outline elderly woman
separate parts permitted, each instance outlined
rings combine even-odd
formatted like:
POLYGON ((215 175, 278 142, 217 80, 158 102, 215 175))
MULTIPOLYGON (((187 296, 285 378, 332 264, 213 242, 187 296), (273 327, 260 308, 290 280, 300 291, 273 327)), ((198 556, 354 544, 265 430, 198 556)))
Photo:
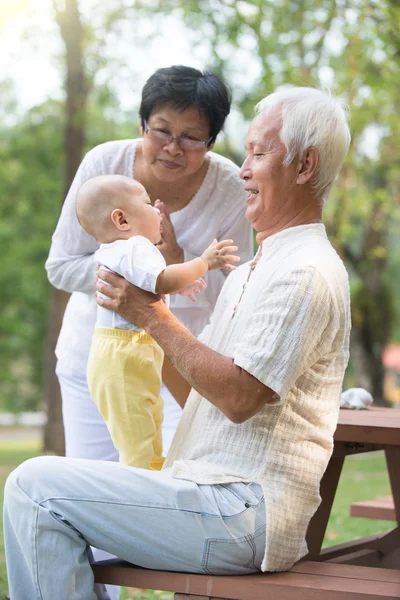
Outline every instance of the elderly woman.
MULTIPOLYGON (((46 264, 49 280, 55 287, 72 293, 65 314, 56 350, 58 379, 60 384, 67 457, 96 459, 116 461, 118 456, 105 423, 90 395, 86 379, 86 368, 96 316, 94 252, 99 248, 96 240, 82 229, 76 217, 76 197, 79 187, 90 178, 106 174, 121 174, 135 179, 144 185, 151 199, 160 208, 163 218, 163 238, 159 247, 168 264, 186 261, 198 256, 215 239, 232 238, 238 246, 240 259, 245 262, 254 256, 251 227, 245 218, 245 193, 238 175, 239 168, 229 160, 211 151, 230 110, 230 92, 224 82, 214 74, 183 66, 173 66, 157 70, 144 85, 140 108, 141 138, 107 142, 89 151, 79 168, 65 201, 46 264)), ((171 295, 171 310, 194 335, 199 334, 209 319, 228 272, 214 271, 205 276, 207 287, 194 304, 187 298, 171 295)), ((164 418, 162 430, 164 455, 169 448, 182 411, 164 384, 161 393, 164 403, 164 418)), ((112 600, 117 599, 117 593, 109 587, 112 600)), ((105 556, 95 551, 96 559, 105 556)))
POLYGON ((240 173, 247 191, 247 217, 256 231, 260 250, 254 260, 238 268, 225 282, 209 325, 197 340, 156 296, 140 290, 113 273, 99 273, 111 286, 99 282, 96 287, 110 298, 98 302, 140 325, 155 338, 191 389, 174 441, 161 472, 126 467, 120 464, 47 457, 33 459, 17 468, 7 481, 4 525, 11 598, 36 600, 105 598, 101 589, 94 590, 87 548, 90 542, 131 562, 147 568, 218 574, 241 574, 288 569, 307 552, 305 536, 310 519, 320 503, 319 486, 333 448, 343 378, 349 355, 350 312, 348 274, 329 241, 322 220, 322 206, 346 156, 350 139, 347 116, 340 101, 312 88, 294 88, 266 97, 250 127, 246 145, 246 158, 240 173))
MULTIPOLYGON (((140 109, 140 119, 143 138, 113 141, 98 146, 88 152, 79 168, 64 204, 60 219, 55 232, 46 266, 50 282, 56 287, 71 293, 56 350, 58 360, 57 373, 61 388, 67 457, 118 460, 118 455, 112 443, 108 430, 89 393, 86 380, 86 366, 96 317, 94 252, 99 248, 96 240, 82 229, 77 219, 75 208, 77 191, 86 180, 102 174, 121 174, 135 179, 143 184, 153 202, 157 202, 163 216, 163 239, 159 247, 168 264, 182 262, 198 256, 215 239, 234 239, 243 263, 253 257, 251 228, 245 217, 245 193, 238 175, 238 167, 229 160, 211 151, 230 109, 230 93, 223 81, 214 74, 183 66, 173 66, 157 70, 144 85, 140 109)), ((228 272, 209 272, 205 278, 207 286, 194 305, 189 299, 178 296, 171 296, 171 310, 194 335, 198 335, 208 321, 228 272)), ((163 445, 167 452, 182 411, 164 386, 162 392, 164 406, 163 445)))

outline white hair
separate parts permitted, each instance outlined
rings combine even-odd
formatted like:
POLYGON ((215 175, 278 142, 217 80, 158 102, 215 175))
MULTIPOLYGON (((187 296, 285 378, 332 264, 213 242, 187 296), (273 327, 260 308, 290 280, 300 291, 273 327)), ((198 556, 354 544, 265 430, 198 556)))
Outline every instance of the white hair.
POLYGON ((325 200, 335 179, 339 172, 349 148, 351 138, 348 123, 348 108, 343 100, 332 96, 329 91, 322 91, 314 88, 300 87, 284 88, 271 94, 258 103, 255 108, 256 114, 278 107, 282 107, 282 126, 280 132, 280 139, 285 146, 287 151, 283 164, 288 165, 305 150, 310 147, 315 147, 319 153, 319 163, 313 179, 313 185, 316 196, 325 200))

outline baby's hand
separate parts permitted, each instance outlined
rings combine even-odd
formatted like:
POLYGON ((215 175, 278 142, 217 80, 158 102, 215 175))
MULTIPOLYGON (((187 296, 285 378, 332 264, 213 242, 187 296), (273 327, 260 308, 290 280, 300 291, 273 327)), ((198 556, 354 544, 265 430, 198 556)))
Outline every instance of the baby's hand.
POLYGON ((206 282, 201 278, 199 278, 192 283, 180 289, 177 293, 184 296, 188 297, 192 302, 196 302, 195 294, 200 294, 201 290, 206 288, 207 286, 206 282))
POLYGON ((209 270, 222 269, 233 270, 237 268, 233 265, 229 263, 233 262, 240 261, 240 257, 229 253, 239 250, 237 246, 233 245, 233 240, 229 239, 219 242, 216 240, 204 251, 201 257, 208 265, 209 270))

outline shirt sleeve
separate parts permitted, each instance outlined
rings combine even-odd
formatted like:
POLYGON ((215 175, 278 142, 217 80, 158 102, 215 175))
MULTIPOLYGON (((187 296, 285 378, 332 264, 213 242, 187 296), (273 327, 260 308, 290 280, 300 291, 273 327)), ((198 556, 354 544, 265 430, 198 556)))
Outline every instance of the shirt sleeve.
POLYGON ((155 294, 157 279, 161 272, 166 268, 166 264, 165 260, 158 249, 148 240, 140 236, 130 238, 126 247, 127 251, 122 253, 118 264, 116 270, 121 275, 133 284, 142 289, 155 294))
POLYGON ((234 356, 234 363, 244 369, 275 392, 275 404, 284 402, 286 395, 295 383, 299 376, 331 349, 333 341, 339 329, 339 320, 328 285, 318 270, 308 266, 298 268, 285 275, 269 287, 254 309, 243 337, 235 349, 234 356))
POLYGON ((50 283, 57 288, 69 292, 93 293, 95 289, 95 283, 96 265, 93 259, 93 254, 99 246, 95 239, 86 232, 80 225, 76 215, 76 195, 81 185, 90 178, 103 174, 100 161, 96 163, 94 159, 94 149, 87 154, 79 167, 65 200, 57 226, 52 238, 52 242, 49 255, 45 265, 50 283))

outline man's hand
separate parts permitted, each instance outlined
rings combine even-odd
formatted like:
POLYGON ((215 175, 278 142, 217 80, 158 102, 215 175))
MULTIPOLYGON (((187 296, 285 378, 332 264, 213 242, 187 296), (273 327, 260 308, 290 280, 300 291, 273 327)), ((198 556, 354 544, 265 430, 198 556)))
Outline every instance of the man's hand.
POLYGON ((122 277, 111 271, 99 270, 96 285, 97 291, 108 297, 103 298, 97 294, 96 297, 98 305, 118 313, 128 321, 145 330, 153 320, 161 318, 165 311, 169 312, 160 296, 155 295, 140 289, 127 281, 122 277))
POLYGON ((237 268, 233 265, 229 263, 233 262, 240 261, 240 257, 229 253, 239 250, 237 246, 233 245, 233 240, 230 239, 219 242, 215 239, 212 243, 203 253, 201 257, 208 265, 209 270, 219 269, 234 270, 237 268))
POLYGON ((162 201, 156 199, 154 206, 159 209, 162 217, 162 233, 160 242, 156 245, 165 259, 167 265, 180 263, 184 262, 184 253, 182 248, 178 244, 176 239, 174 230, 169 213, 162 201))

